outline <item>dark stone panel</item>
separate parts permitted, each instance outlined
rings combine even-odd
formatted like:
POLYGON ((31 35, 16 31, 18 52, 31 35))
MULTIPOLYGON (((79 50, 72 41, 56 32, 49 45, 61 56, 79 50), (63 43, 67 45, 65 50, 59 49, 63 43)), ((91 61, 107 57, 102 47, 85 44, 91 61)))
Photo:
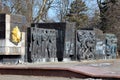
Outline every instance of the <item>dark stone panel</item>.
POLYGON ((94 30, 94 28, 80 28, 80 30, 94 30))
POLYGON ((7 64, 18 64, 19 60, 21 57, 20 55, 0 55, 0 63, 7 64))
POLYGON ((76 44, 77 42, 76 47, 76 52, 78 60, 84 59, 82 60, 89 59, 95 59, 95 44, 96 46, 95 42, 96 44, 95 34, 93 30, 77 30, 76 37, 76 44))
POLYGON ((32 26, 30 27, 36 27, 46 29, 55 29, 57 34, 56 35, 56 39, 57 53, 57 57, 59 61, 62 61, 63 59, 64 52, 65 38, 65 37, 66 23, 35 23, 30 25, 32 26))
MULTIPOLYGON (((27 34, 28 36, 28 41, 27 39, 28 45, 27 43, 28 49, 26 50, 29 50, 29 48, 31 45, 33 46, 33 44, 30 43, 33 42, 34 42, 33 38, 33 34, 35 36, 33 33, 33 31, 31 30, 35 28, 39 30, 39 28, 41 32, 37 32, 37 30, 35 34, 38 35, 39 33, 39 36, 38 37, 42 35, 43 33, 44 35, 45 36, 44 32, 45 30, 49 32, 49 31, 53 31, 53 33, 55 29, 55 35, 57 35, 53 37, 54 39, 55 37, 56 42, 55 40, 54 45, 56 45, 56 55, 58 59, 58 61, 61 61, 65 58, 69 58, 74 60, 76 59, 75 48, 75 23, 64 23, 60 22, 62 23, 35 23, 31 24, 31 28, 28 28, 27 34), (43 32, 42 31, 43 28, 43 32)), ((32 55, 37 54, 36 50, 34 51, 33 52, 33 53, 29 51, 28 52, 29 61, 33 61, 31 60, 32 56, 32 55)), ((48 34, 51 35, 51 33, 48 34)), ((44 54, 46 53, 44 52, 43 52, 44 54)), ((52 35, 51 37, 52 39, 52 35)), ((50 43, 49 41, 48 43, 50 43)), ((54 48, 53 46, 52 48, 54 48)), ((37 49, 36 47, 35 49, 37 49)), ((42 54, 42 51, 41 52, 42 54)))
POLYGON ((4 31, 5 32, 6 27, 4 26, 6 26, 4 22, 0 22, 0 31, 4 31))
POLYGON ((0 31, 0 39, 5 39, 5 32, 4 31, 0 31))
POLYGON ((75 32, 76 34, 75 29, 75 23, 67 23, 66 26, 65 39, 65 45, 64 58, 69 58, 70 57, 72 59, 76 59, 75 54, 75 32))
POLYGON ((26 58, 28 62, 32 62, 31 57, 31 51, 29 50, 31 41, 31 28, 29 28, 31 27, 27 28, 27 53, 26 58))
POLYGON ((29 46, 28 49, 30 55, 29 58, 31 59, 28 59, 33 61, 31 62, 39 62, 43 60, 44 58, 47 62, 48 61, 52 58, 55 59, 56 57, 56 31, 53 29, 45 29, 33 27, 29 29, 31 30, 27 32, 31 32, 31 34, 28 33, 28 36, 30 36, 28 42, 29 43, 28 46, 29 46))
POLYGON ((66 23, 62 22, 60 23, 32 23, 31 26, 32 27, 44 28, 48 29, 52 29, 61 30, 65 30, 66 26, 66 23))
POLYGON ((5 31, 6 33, 5 29, 6 27, 4 26, 6 26, 4 22, 0 22, 0 39, 5 39, 5 31))
POLYGON ((0 14, 0 22, 5 22, 6 17, 4 16, 7 14, 0 14))

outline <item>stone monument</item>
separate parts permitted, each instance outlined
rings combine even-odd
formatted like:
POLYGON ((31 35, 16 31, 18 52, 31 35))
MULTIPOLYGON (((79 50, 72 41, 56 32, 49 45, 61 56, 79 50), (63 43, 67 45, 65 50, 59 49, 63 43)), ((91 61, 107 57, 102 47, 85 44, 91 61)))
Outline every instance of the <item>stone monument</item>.
POLYGON ((56 57, 56 33, 54 29, 45 29, 34 27, 32 27, 31 30, 31 41, 30 45, 29 50, 31 53, 31 58, 32 62, 51 61, 53 60, 54 61, 56 57))
POLYGON ((25 30, 24 32, 25 28, 24 30, 26 18, 24 16, 18 15, 1 14, 0 14, 0 62, 8 62, 12 61, 10 62, 14 61, 12 62, 17 61, 17 62, 19 61, 15 59, 20 59, 20 58, 24 59, 23 57, 25 54, 25 30), (12 38, 13 36, 15 40, 16 37, 16 35, 18 40, 18 29, 20 34, 19 36, 21 39, 17 42, 15 43, 17 44, 13 43, 12 38), (14 31, 14 35, 13 33, 14 31))
POLYGON ((95 41, 96 43, 95 38, 95 34, 93 30, 77 30, 76 37, 76 50, 77 58, 78 60, 91 59, 95 59, 95 41))
POLYGON ((28 44, 28 50, 27 48, 28 60, 30 62, 39 62, 40 59, 40 61, 44 59, 43 58, 47 59, 44 61, 48 61, 47 60, 49 61, 53 57, 55 62, 56 57, 58 61, 62 61, 71 60, 73 58, 75 58, 75 25, 72 23, 35 23, 31 25, 31 28, 28 28, 28 42, 27 40, 28 44), (38 50, 34 50, 34 48, 36 49, 38 50), (37 55, 37 57, 34 56, 37 55), (38 39, 39 37, 39 41, 38 39), (39 58, 38 56, 39 54, 39 58))
POLYGON ((106 47, 106 57, 108 58, 115 59, 116 58, 117 50, 117 37, 113 34, 107 34, 106 32, 105 36, 106 40, 105 39, 106 47))

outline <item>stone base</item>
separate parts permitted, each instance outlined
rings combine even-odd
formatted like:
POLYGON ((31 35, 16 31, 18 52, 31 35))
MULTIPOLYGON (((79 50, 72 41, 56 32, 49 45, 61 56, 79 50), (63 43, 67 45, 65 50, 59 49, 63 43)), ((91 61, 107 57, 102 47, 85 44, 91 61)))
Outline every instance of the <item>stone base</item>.
POLYGON ((63 62, 68 62, 72 60, 69 58, 65 58, 64 57, 63 62))

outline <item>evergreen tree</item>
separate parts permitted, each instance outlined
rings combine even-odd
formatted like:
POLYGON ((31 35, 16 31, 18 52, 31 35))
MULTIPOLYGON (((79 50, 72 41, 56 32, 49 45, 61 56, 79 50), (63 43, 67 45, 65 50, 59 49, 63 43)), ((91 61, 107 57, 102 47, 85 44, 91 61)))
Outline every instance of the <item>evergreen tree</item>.
POLYGON ((118 44, 118 48, 119 54, 120 56, 120 0, 107 0, 101 1, 103 0, 97 0, 100 11, 101 23, 101 30, 102 30, 107 33, 112 33, 116 35, 118 39, 118 43, 116 44, 118 44))
POLYGON ((81 0, 76 0, 72 2, 70 7, 71 7, 69 11, 69 14, 67 14, 66 19, 68 22, 76 22, 77 29, 78 28, 80 28, 86 26, 86 25, 88 21, 88 17, 86 13, 87 12, 87 8, 85 2, 84 2, 81 0))

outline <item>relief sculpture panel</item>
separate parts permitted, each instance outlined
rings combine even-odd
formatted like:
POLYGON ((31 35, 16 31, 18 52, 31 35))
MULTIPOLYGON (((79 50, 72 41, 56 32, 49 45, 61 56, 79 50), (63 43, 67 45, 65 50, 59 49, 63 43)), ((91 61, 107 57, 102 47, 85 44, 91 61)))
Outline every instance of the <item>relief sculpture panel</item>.
POLYGON ((113 34, 105 34, 106 38, 105 43, 106 41, 106 57, 109 58, 116 58, 117 50, 117 37, 113 34))
POLYGON ((76 46, 76 50, 77 58, 78 60, 83 59, 94 59, 95 57, 95 33, 93 31, 87 30, 78 30, 77 32, 76 39, 77 37, 76 41, 77 39, 76 43, 77 41, 76 46))
POLYGON ((46 60, 44 61, 49 61, 51 59, 55 59, 56 57, 56 31, 53 29, 45 29, 33 27, 32 29, 31 27, 31 41, 29 51, 30 49, 31 54, 31 58, 33 62, 37 62, 38 60, 38 62, 43 60, 44 59, 46 60))

